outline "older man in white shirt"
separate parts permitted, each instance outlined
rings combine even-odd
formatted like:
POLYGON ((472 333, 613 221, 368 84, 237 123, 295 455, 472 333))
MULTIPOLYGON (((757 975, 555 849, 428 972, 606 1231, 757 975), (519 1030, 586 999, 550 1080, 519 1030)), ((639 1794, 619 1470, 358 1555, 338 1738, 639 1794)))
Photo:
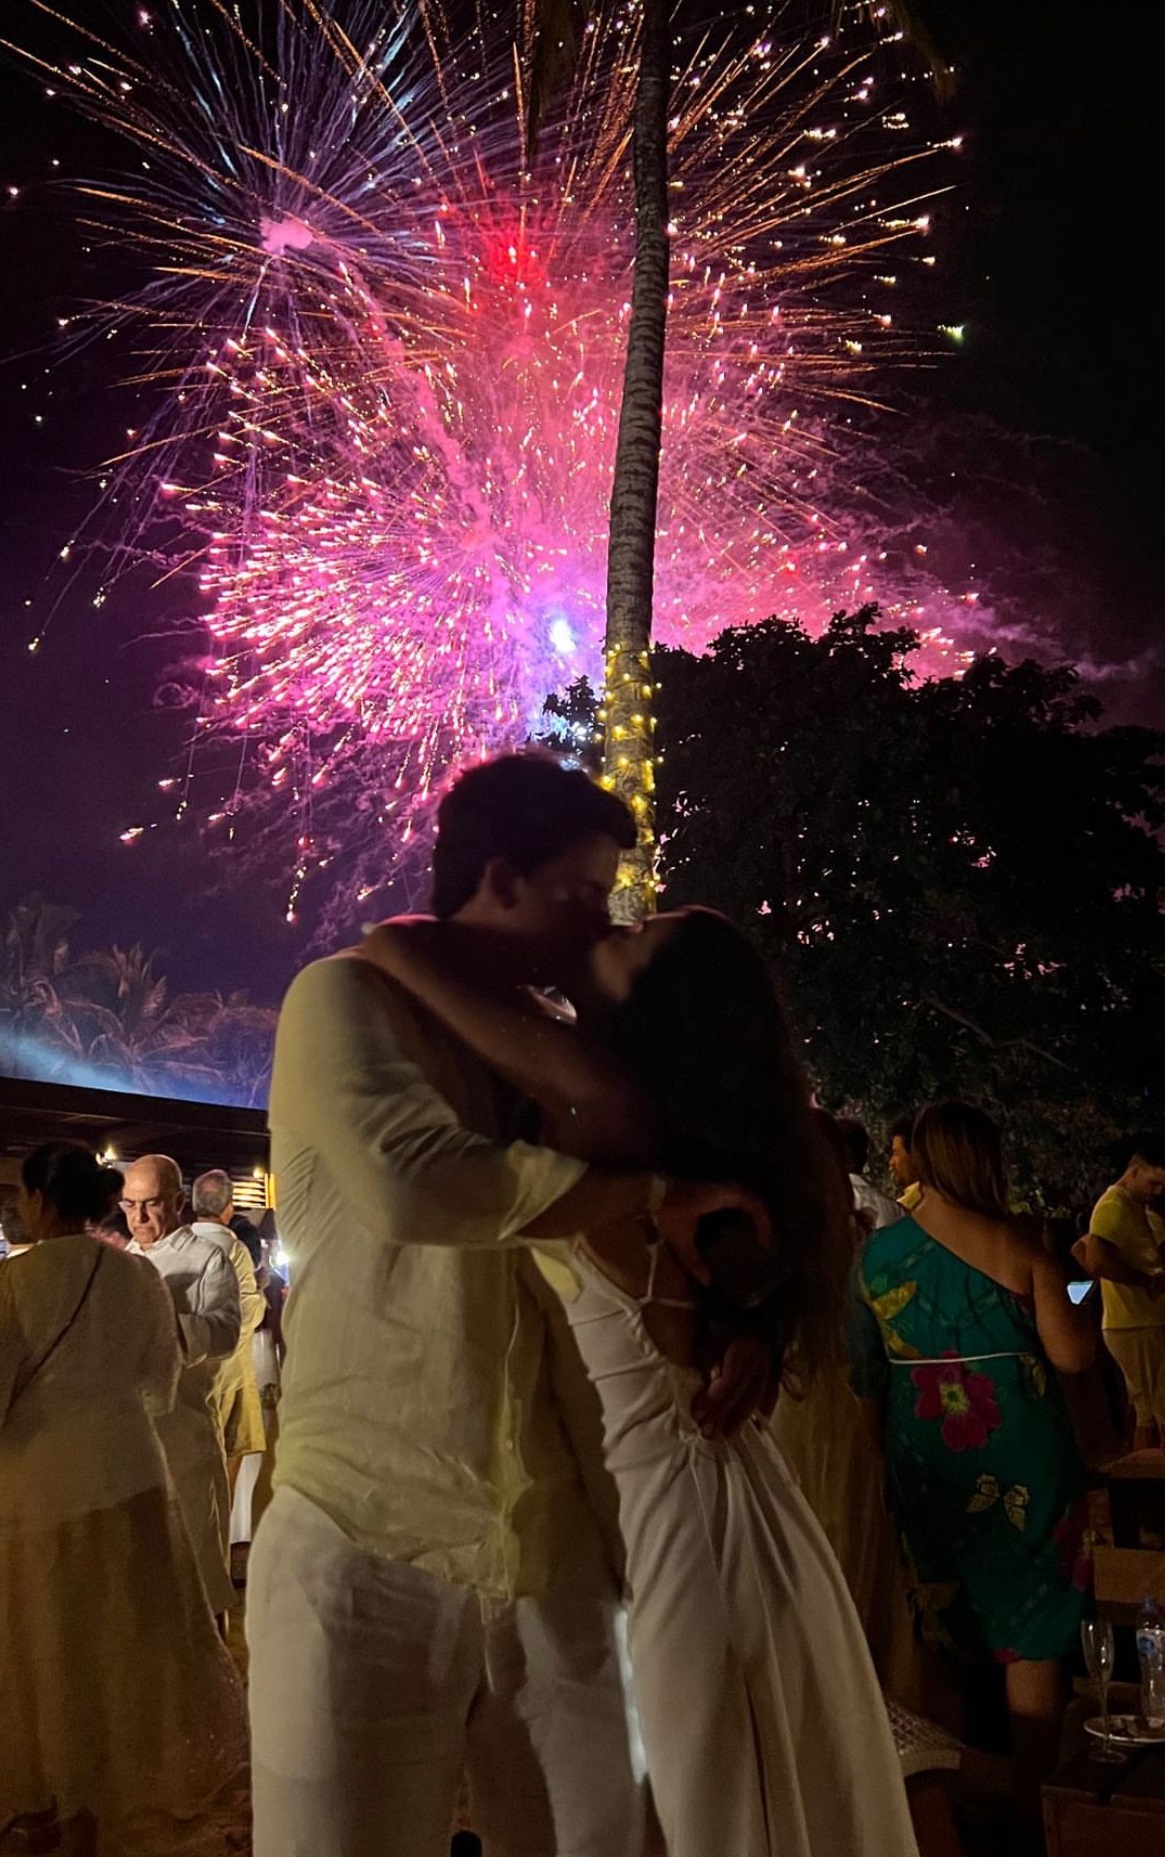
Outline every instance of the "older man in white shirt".
POLYGON ((158 1431, 212 1611, 221 1616, 233 1601, 228 1554, 230 1502, 223 1440, 214 1395, 216 1364, 230 1359, 240 1343, 241 1315, 238 1281, 225 1250, 182 1223, 183 1191, 180 1169, 168 1156, 148 1154, 126 1168, 121 1206, 130 1228, 129 1252, 147 1259, 160 1272, 174 1302, 185 1360, 174 1409, 158 1422, 158 1431))
MULTIPOLYGON (((630 1755, 616 1635, 618 1584, 598 1512, 605 1499, 595 1401, 561 1314, 527 1248, 637 1214, 656 1214, 664 1235, 691 1241, 697 1215, 727 1201, 649 1176, 607 1177, 555 1152, 507 1139, 507 1103, 501 1084, 458 1039, 370 965, 348 954, 312 964, 293 982, 280 1016, 270 1108, 281 1232, 293 1266, 275 1499, 258 1529, 247 1584, 256 1857, 447 1857, 450 1823, 463 1771, 469 1774, 474 1823, 494 1857, 640 1857, 644 1820, 630 1755)), ((565 978, 564 963, 603 932, 620 849, 635 839, 627 809, 580 774, 532 757, 509 757, 466 774, 442 803, 436 861, 438 911, 488 927, 516 979, 565 978)))

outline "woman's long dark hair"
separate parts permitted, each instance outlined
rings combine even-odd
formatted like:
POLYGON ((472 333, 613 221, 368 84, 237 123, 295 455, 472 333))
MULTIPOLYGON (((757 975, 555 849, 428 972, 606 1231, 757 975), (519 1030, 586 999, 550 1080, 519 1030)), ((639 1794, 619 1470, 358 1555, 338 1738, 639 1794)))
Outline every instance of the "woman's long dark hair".
POLYGON ((725 918, 708 909, 692 908, 659 951, 612 1022, 609 1038, 625 1064, 643 1083, 660 1121, 663 1169, 679 1178, 734 1180, 756 1192, 770 1208, 776 1243, 789 1265, 789 1276, 767 1326, 781 1349, 786 1379, 792 1386, 841 1358, 843 1300, 852 1250, 842 1184, 813 1121, 808 1089, 775 986, 758 952, 725 918))
POLYGON ((80 1224, 101 1219, 110 1211, 113 1200, 123 1187, 123 1175, 119 1170, 101 1165, 91 1150, 82 1144, 63 1140, 43 1144, 31 1152, 22 1163, 22 1180, 27 1192, 40 1191, 62 1219, 80 1224))

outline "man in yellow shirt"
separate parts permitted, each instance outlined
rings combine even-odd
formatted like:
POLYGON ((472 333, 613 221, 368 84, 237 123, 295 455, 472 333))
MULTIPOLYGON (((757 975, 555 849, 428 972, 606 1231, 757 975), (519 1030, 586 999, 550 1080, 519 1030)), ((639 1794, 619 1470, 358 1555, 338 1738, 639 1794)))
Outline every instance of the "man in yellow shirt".
POLYGON ((232 1229, 233 1184, 227 1172, 214 1168, 194 1179, 191 1195, 194 1234, 218 1245, 226 1254, 238 1279, 241 1316, 240 1340, 234 1354, 217 1365, 213 1397, 222 1431, 232 1505, 243 1458, 263 1453, 267 1445, 251 1343, 266 1311, 266 1301, 259 1287, 249 1251, 232 1229))
POLYGON ((1134 1449, 1154 1448, 1165 1439, 1165 1222, 1151 1207, 1165 1191, 1165 1146, 1134 1153, 1120 1179, 1101 1196, 1091 1216, 1089 1233, 1074 1246, 1074 1254, 1088 1273, 1102 1281, 1104 1339, 1108 1348, 1120 1366, 1135 1415, 1134 1449))
POLYGON ((911 1215, 921 1201, 922 1193, 917 1166, 910 1146, 916 1114, 910 1112, 899 1117, 891 1124, 889 1166, 897 1191, 897 1204, 905 1214, 911 1215))

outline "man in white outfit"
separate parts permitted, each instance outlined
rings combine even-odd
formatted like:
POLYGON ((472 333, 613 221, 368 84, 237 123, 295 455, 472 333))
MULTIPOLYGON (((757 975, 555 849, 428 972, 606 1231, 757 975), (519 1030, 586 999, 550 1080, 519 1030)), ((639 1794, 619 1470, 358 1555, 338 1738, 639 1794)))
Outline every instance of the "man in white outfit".
POLYGON ((868 1232, 887 1227, 903 1218, 902 1207, 872 1184, 866 1173, 870 1145, 868 1133, 860 1121, 852 1117, 839 1117, 837 1123, 845 1149, 849 1179, 853 1192, 855 1208, 868 1232))
POLYGON ((158 1421, 158 1431, 211 1608, 216 1615, 224 1614, 234 1599, 228 1562, 229 1500, 225 1456, 214 1396, 215 1366, 231 1357, 240 1343, 241 1315, 238 1280, 223 1247, 195 1234, 182 1220, 183 1192, 180 1170, 170 1157, 148 1154, 126 1168, 121 1206, 130 1228, 129 1252, 148 1259, 165 1281, 175 1307, 185 1360, 173 1410, 158 1421))
MULTIPOLYGON (((281 1231, 293 1272, 275 1497, 257 1532, 247 1583, 256 1857, 445 1857, 462 1774, 469 1775, 474 1823, 492 1857, 640 1857, 643 1806, 633 1773, 615 1633, 618 1585, 598 1511, 605 1499, 595 1401, 560 1312, 527 1247, 642 1214, 691 1257, 697 1216, 740 1199, 722 1189, 674 1186, 654 1176, 605 1176, 557 1153, 506 1138, 512 1109, 499 1082, 456 1038, 371 965, 350 953, 312 964, 293 982, 280 1015, 270 1109, 281 1231)), ((442 802, 434 863, 436 911, 493 929, 499 963, 518 980, 560 979, 604 931, 619 853, 635 836, 623 803, 552 761, 521 755, 472 770, 442 802)))

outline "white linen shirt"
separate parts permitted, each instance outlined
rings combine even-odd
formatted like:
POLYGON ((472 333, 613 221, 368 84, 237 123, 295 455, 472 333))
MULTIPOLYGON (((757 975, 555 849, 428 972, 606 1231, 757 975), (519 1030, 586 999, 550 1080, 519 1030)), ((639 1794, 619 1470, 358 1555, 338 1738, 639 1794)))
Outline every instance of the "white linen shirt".
POLYGON ((900 1205, 878 1189, 862 1173, 850 1172, 849 1177, 857 1210, 874 1216, 872 1229, 882 1229, 899 1221, 904 1215, 900 1205))
POLYGON ((254 1265, 248 1249, 229 1227, 215 1219, 194 1219, 191 1228, 193 1235, 216 1246, 226 1257, 235 1275, 240 1307, 239 1339, 231 1355, 219 1369, 217 1380, 220 1392, 225 1384, 241 1384, 245 1374, 245 1365, 250 1360, 252 1337, 262 1321, 266 1310, 266 1301, 257 1281, 254 1265))
POLYGON ((229 1358, 238 1346, 241 1332, 241 1312, 238 1280, 225 1249, 183 1226, 148 1248, 132 1239, 126 1253, 144 1258, 157 1270, 171 1295, 183 1344, 184 1368, 179 1382, 175 1420, 183 1409, 203 1415, 209 1411, 218 1430, 213 1411, 215 1363, 229 1358))
POLYGON ((190 1226, 183 1226, 148 1248, 132 1240, 126 1248, 130 1254, 146 1258, 161 1275, 174 1302, 188 1366, 225 1359, 237 1348, 242 1328, 238 1281, 227 1253, 221 1245, 194 1233, 190 1226))
POLYGON ((369 963, 341 954, 301 971, 284 1000, 277 1033, 270 1116, 280 1230, 292 1273, 275 1484, 290 1486, 324 1511, 359 1546, 501 1601, 540 1590, 561 1576, 595 1591, 611 1589, 611 1566, 585 1486, 602 1477, 597 1410, 558 1300, 545 1284, 521 1235, 528 1222, 566 1193, 586 1171, 580 1161, 502 1137, 508 1108, 503 1087, 462 1042, 369 963))

